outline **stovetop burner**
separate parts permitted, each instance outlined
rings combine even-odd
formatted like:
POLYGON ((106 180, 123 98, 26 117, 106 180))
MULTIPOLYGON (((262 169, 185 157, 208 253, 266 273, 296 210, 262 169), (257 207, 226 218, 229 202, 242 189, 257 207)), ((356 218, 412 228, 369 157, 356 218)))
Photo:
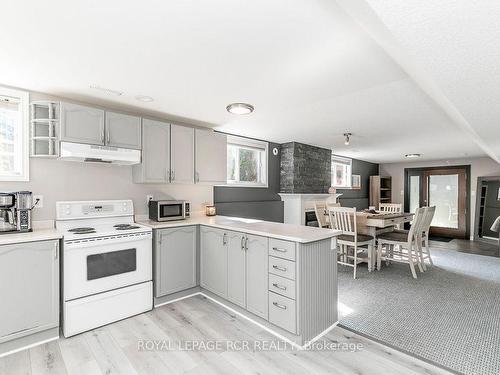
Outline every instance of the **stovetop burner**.
POLYGON ((75 234, 89 234, 96 233, 96 232, 95 228, 91 227, 79 227, 77 228, 73 228, 68 230, 68 232, 71 232, 75 234))
POLYGON ((137 229, 141 227, 135 225, 129 224, 118 224, 113 227, 117 230, 124 230, 137 229))

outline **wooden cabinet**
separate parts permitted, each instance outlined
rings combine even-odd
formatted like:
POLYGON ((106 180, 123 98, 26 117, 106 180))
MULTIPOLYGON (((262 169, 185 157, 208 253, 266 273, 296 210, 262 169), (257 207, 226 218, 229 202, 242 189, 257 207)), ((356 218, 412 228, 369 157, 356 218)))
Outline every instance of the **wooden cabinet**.
POLYGON ((182 227, 157 230, 155 236, 154 251, 155 267, 154 271, 155 291, 155 297, 159 297, 194 287, 197 283, 196 276, 197 226, 182 227))
POLYGON ((227 232, 227 254, 228 258, 227 279, 227 299, 232 302, 242 307, 246 308, 246 282, 245 278, 246 260, 245 242, 246 238, 245 234, 236 232, 227 232))
POLYGON ((195 146, 196 150, 195 171, 195 182, 203 184, 226 184, 227 180, 227 136, 223 134, 207 130, 195 129, 195 146))
POLYGON ((0 246, 0 343, 18 338, 59 326, 59 256, 58 241, 43 241, 0 246))
POLYGON ((210 291, 224 298, 228 297, 227 296, 227 234, 221 230, 202 226, 200 229, 200 256, 201 260, 200 285, 210 291))
POLYGON ((194 128, 193 128, 171 124, 171 182, 174 183, 190 184, 194 183, 194 128))
POLYGON ((105 128, 106 132, 105 137, 105 145, 110 146, 131 149, 141 149, 141 118, 134 116, 118 113, 106 111, 105 116, 105 128))
POLYGON ((147 119, 143 119, 142 128, 142 159, 140 164, 133 166, 133 180, 137 183, 168 183, 170 180, 170 124, 158 121, 147 119))
POLYGON ((267 253, 268 243, 268 239, 264 237, 252 235, 246 235, 246 309, 251 312, 265 319, 268 318, 268 258, 267 253))
POLYGON ((391 177, 374 176, 370 176, 370 186, 369 205, 374 206, 378 211, 380 203, 391 203, 392 197, 392 181, 391 177))
POLYGON ((60 128, 60 140, 62 141, 100 145, 105 145, 105 133, 104 129, 105 125, 105 114, 104 110, 76 104, 62 102, 60 108, 61 113, 60 128))

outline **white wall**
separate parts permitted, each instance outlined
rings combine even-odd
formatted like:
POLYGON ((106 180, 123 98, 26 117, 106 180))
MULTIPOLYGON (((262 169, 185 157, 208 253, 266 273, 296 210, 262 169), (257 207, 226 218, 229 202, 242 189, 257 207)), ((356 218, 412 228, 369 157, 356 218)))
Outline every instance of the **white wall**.
POLYGON ((471 192, 468 192, 471 203, 471 238, 474 231, 474 226, 476 199, 477 178, 485 176, 500 176, 500 164, 485 156, 484 158, 476 158, 434 161, 403 163, 389 163, 380 165, 380 174, 383 176, 392 176, 392 199, 394 203, 404 203, 404 168, 410 168, 431 167, 455 165, 471 165, 471 192))
POLYGON ((213 186, 193 185, 143 184, 135 184, 132 180, 132 167, 63 161, 55 159, 42 159, 30 158, 30 182, 0 182, 0 191, 10 191, 27 190, 39 195, 43 195, 44 201, 44 207, 33 211, 33 220, 44 220, 55 219, 55 202, 65 200, 133 199, 136 214, 147 214, 146 195, 151 193, 155 198, 178 199, 190 200, 193 205, 192 211, 201 211, 205 204, 213 204, 213 186))

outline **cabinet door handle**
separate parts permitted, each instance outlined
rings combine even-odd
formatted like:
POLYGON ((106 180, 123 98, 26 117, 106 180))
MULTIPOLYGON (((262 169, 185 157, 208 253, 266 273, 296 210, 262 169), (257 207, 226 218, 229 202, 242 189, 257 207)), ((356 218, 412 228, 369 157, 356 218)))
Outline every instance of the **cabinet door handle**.
POLYGON ((287 251, 288 250, 280 248, 274 247, 273 248, 274 251, 286 253, 287 251))
POLYGON ((199 182, 200 178, 199 180, 199 172, 195 172, 195 182, 199 182))
POLYGON ((224 233, 223 238, 223 245, 226 245, 227 243, 227 233, 224 233))
POLYGON ((245 238, 243 235, 241 238, 241 243, 240 243, 242 251, 243 250, 245 249, 244 242, 245 238))
POLYGON ((276 288, 282 290, 287 290, 286 286, 283 286, 276 283, 271 284, 276 288))
POLYGON ((175 172, 173 169, 171 172, 171 181, 174 181, 175 179, 175 172))
POLYGON ((59 244, 55 243, 54 248, 54 259, 58 259, 58 245, 59 244))
POLYGON ((281 309, 282 309, 286 310, 287 308, 287 306, 280 304, 277 302, 273 302, 273 305, 281 309))
POLYGON ((245 246, 245 251, 249 250, 248 249, 248 237, 245 238, 245 243, 244 248, 245 246))
POLYGON ((105 141, 105 130, 103 126, 101 134, 101 143, 103 143, 104 145, 105 141))
POLYGON ((109 144, 110 142, 110 132, 108 128, 106 136, 106 144, 109 144))
POLYGON ((277 265, 273 265, 272 267, 277 270, 284 272, 288 271, 287 270, 287 268, 278 266, 277 265))

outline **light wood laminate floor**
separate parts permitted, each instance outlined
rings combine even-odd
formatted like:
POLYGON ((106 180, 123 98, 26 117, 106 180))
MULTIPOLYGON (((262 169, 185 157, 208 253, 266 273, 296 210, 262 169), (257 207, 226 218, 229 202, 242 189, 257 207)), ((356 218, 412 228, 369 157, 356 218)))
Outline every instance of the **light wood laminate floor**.
POLYGON ((407 374, 448 374, 446 371, 340 328, 336 327, 322 339, 329 343, 358 344, 363 346, 357 351, 298 351, 293 349, 268 351, 253 350, 253 342, 258 342, 261 348, 264 342, 284 343, 263 329, 202 296, 198 295, 161 307, 149 312, 67 339, 61 339, 1 358, 0 363, 0 374, 12 375, 23 374, 163 374, 356 374, 407 374), (195 351, 161 350, 142 351, 138 349, 140 340, 156 340, 157 344, 176 343, 180 342, 185 346, 193 340, 235 340, 239 343, 249 340, 252 350, 199 350, 195 351))

